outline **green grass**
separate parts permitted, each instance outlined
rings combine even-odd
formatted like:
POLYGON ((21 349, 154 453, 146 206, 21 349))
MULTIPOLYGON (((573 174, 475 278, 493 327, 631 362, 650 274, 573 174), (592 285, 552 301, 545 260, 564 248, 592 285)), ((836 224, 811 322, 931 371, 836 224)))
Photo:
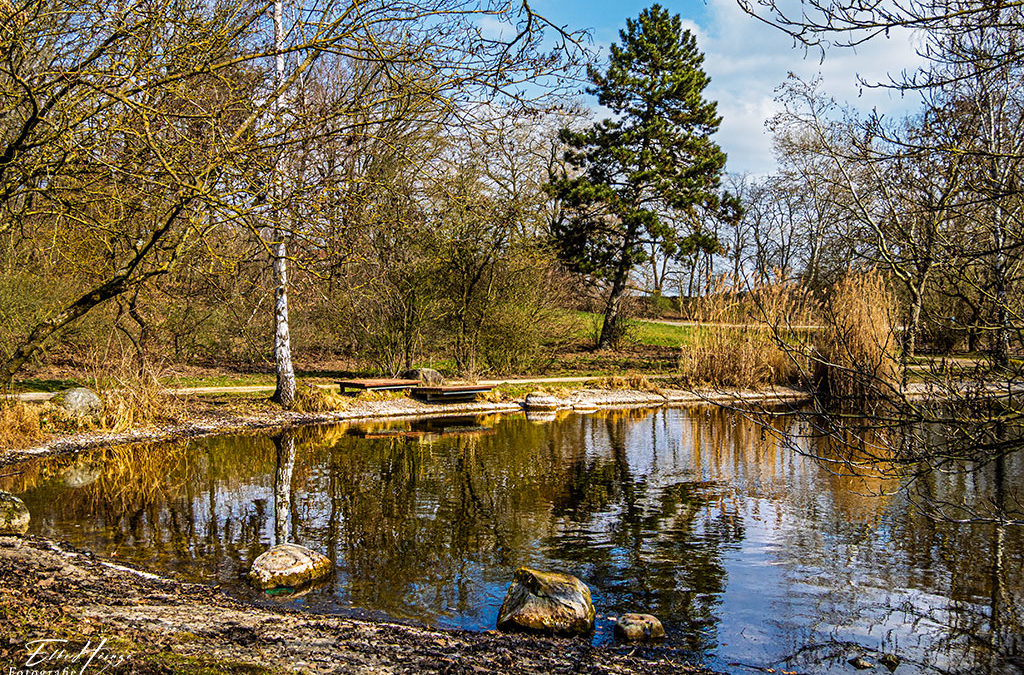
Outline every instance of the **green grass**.
POLYGON ((697 326, 657 323, 640 320, 632 320, 626 334, 626 339, 635 341, 640 344, 648 346, 671 347, 677 347, 694 344, 701 328, 697 326))
MULTIPOLYGON (((677 347, 687 344, 692 344, 701 329, 697 326, 666 324, 639 319, 630 319, 628 325, 625 340, 639 345, 661 347, 677 347)), ((601 314, 578 311, 573 313, 576 319, 573 335, 577 339, 595 342, 600 329, 603 318, 601 314)))
POLYGON ((83 381, 68 379, 37 379, 31 378, 14 382, 12 386, 12 391, 16 393, 31 392, 57 392, 79 386, 93 386, 92 379, 87 379, 83 381))

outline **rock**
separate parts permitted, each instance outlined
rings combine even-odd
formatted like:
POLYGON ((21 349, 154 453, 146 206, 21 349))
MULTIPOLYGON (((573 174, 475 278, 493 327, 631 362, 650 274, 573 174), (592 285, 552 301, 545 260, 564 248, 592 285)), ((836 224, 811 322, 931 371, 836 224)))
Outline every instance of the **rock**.
POLYGON ((59 408, 67 415, 78 420, 93 420, 102 415, 104 407, 100 397, 90 389, 81 387, 66 390, 59 393, 50 399, 50 403, 59 408))
POLYGON ((402 379, 414 379, 418 380, 423 384, 429 386, 440 386, 444 384, 444 379, 440 372, 429 368, 419 368, 411 370, 402 373, 402 379))
POLYGON ((30 521, 30 514, 26 505, 21 499, 12 494, 0 491, 0 535, 23 535, 27 532, 30 521))
POLYGON ((665 631, 660 621, 651 614, 630 613, 619 616, 614 629, 615 635, 622 640, 633 642, 660 638, 665 636, 665 631))
POLYGON ((249 573, 249 578, 254 585, 263 590, 279 587, 287 587, 296 588, 328 575, 332 568, 330 559, 316 551, 294 544, 280 544, 269 549, 255 559, 249 573))
POLYGON ((849 659, 848 663, 858 670, 863 670, 870 669, 874 668, 874 664, 870 662, 859 656, 849 659))
POLYGON ((561 403, 558 399, 551 395, 538 392, 532 392, 526 396, 525 403, 525 409, 533 411, 556 411, 561 407, 561 403))
POLYGON ((94 465, 86 464, 75 464, 65 469, 62 475, 62 480, 67 487, 74 488, 78 488, 86 486, 96 482, 99 478, 101 474, 100 468, 94 465))
POLYGON ((568 574, 544 572, 520 566, 515 573, 498 615, 497 628, 501 630, 523 630, 551 634, 572 635, 590 633, 594 626, 595 612, 589 588, 577 578, 568 574))
POLYGON ((901 659, 897 656, 893 654, 882 654, 879 658, 879 662, 887 668, 891 672, 895 671, 901 662, 901 659))
POLYGON ((599 407, 595 404, 587 402, 581 402, 573 404, 572 408, 575 412, 582 413, 592 413, 598 411, 599 407))

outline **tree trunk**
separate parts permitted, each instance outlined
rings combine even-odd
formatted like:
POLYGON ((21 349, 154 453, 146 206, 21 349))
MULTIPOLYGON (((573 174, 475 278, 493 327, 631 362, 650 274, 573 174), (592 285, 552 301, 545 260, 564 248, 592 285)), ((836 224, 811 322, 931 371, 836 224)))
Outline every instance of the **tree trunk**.
POLYGON ((618 337, 618 325, 621 308, 621 301, 625 291, 628 279, 628 268, 620 261, 613 283, 606 308, 600 336, 598 343, 598 349, 610 349, 615 347, 618 337))
POLYGON ((904 337, 903 349, 905 358, 909 360, 915 356, 916 346, 920 329, 920 322, 923 300, 923 291, 924 283, 923 282, 917 287, 910 288, 911 301, 909 311, 908 323, 904 337))
MULTIPOLYGON (((287 292, 287 252, 283 225, 283 190, 279 158, 274 165, 273 185, 277 212, 275 216, 273 259, 273 273, 275 284, 275 326, 274 349, 276 376, 276 388, 272 399, 286 409, 293 405, 296 391, 295 375, 291 358, 287 292)), ((283 45, 284 39, 282 0, 274 0, 274 24, 276 84, 277 94, 274 106, 275 123, 280 127, 285 82, 283 45)))

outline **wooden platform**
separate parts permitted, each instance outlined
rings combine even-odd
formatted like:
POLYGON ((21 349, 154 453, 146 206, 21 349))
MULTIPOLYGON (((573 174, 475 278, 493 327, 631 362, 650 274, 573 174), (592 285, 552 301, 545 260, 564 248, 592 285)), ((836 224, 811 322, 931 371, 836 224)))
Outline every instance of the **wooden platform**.
POLYGON ((352 379, 335 382, 340 386, 340 391, 343 395, 348 389, 374 391, 387 390, 403 390, 412 388, 420 384, 420 380, 406 379, 352 379))
POLYGON ((457 385, 453 386, 438 386, 434 387, 424 386, 413 387, 410 394, 415 398, 429 402, 443 402, 447 403, 458 402, 474 402, 479 394, 491 391, 492 386, 476 385, 457 385))

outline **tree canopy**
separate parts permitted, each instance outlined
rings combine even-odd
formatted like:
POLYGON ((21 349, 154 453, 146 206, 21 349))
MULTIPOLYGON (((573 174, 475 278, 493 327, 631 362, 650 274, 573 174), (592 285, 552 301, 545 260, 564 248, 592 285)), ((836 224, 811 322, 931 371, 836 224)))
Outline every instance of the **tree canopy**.
POLYGON ((693 210, 714 205, 726 156, 711 138, 721 122, 714 103, 703 98, 709 79, 702 69, 703 57, 691 32, 682 27, 681 19, 656 4, 629 21, 620 35, 620 44, 612 45, 607 70, 587 69, 593 86, 588 89, 614 115, 583 130, 564 129, 560 135, 566 147, 567 172, 552 179, 551 190, 566 205, 561 218, 553 224, 552 234, 563 259, 569 267, 612 283, 598 347, 609 347, 616 339, 620 305, 632 268, 648 259, 647 247, 654 244, 670 255, 676 253, 679 219, 694 223, 693 210))

